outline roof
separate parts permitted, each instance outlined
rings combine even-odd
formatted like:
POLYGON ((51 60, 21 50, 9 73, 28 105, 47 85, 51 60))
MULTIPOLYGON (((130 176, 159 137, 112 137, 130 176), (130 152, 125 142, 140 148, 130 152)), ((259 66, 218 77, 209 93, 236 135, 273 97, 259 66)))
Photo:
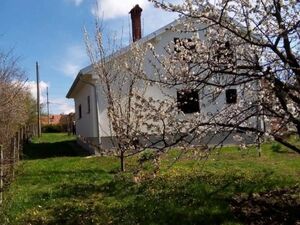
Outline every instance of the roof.
MULTIPOLYGON (((169 29, 179 24, 184 20, 187 18, 183 17, 178 19, 177 19, 172 22, 153 32, 147 35, 136 42, 135 43, 139 44, 143 44, 149 41, 165 32, 169 29)), ((93 66, 92 65, 88 65, 90 66, 85 67, 79 71, 73 83, 66 96, 68 98, 72 98, 71 95, 73 91, 82 77, 86 74, 92 73, 93 66)), ((111 60, 111 59, 121 55, 129 51, 132 44, 129 45, 106 57, 107 60, 111 60)))
MULTIPOLYGON (((59 115, 61 114, 57 115, 50 115, 49 117, 49 121, 51 125, 55 125, 59 124, 61 119, 63 115, 59 115)), ((48 124, 48 116, 41 116, 41 122, 43 125, 48 124)))
MULTIPOLYGON (((143 44, 155 38, 165 32, 169 29, 178 25, 188 19, 185 16, 180 18, 179 18, 155 31, 149 34, 134 43, 143 44)), ((71 98, 71 95, 74 89, 80 80, 81 77, 89 73, 92 73, 92 69, 93 69, 92 65, 90 65, 80 70, 66 96, 67 98, 71 98)), ((129 45, 106 57, 106 61, 108 61, 129 51, 132 44, 129 45)), ((244 30, 245 28, 246 27, 239 23, 233 18, 228 16, 229 19, 233 20, 233 21, 239 29, 244 30)), ((263 40, 263 38, 256 34, 252 34, 253 38, 263 40)), ((214 6, 209 3, 207 4, 211 7, 213 7, 214 6)), ((200 6, 199 10, 203 9, 203 6, 200 6)))
POLYGON ((66 98, 71 98, 71 95, 76 86, 80 80, 80 77, 83 75, 81 74, 83 73, 79 72, 72 84, 66 96, 66 98))

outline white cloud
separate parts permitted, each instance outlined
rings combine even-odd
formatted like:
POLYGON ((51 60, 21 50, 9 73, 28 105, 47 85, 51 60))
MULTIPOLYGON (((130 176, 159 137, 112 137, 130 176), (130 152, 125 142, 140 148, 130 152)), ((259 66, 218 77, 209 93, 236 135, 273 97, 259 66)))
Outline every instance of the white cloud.
MULTIPOLYGON (((124 1, 114 0, 97 0, 100 8, 94 7, 91 12, 96 16, 105 20, 114 19, 106 22, 110 25, 104 27, 107 32, 108 32, 109 38, 114 38, 112 34, 116 33, 116 38, 119 37, 122 39, 123 44, 127 45, 128 42, 131 37, 131 20, 127 18, 129 17, 129 12, 135 4, 139 4, 143 10, 142 15, 142 24, 143 36, 148 34, 160 28, 178 18, 178 14, 173 12, 167 12, 159 8, 154 7, 154 5, 147 0, 128 0, 124 1)), ((183 0, 169 0, 167 1, 176 4, 182 3, 183 0)))
MULTIPOLYGON (((42 103, 46 103, 46 93, 47 87, 51 87, 49 86, 51 85, 43 81, 41 81, 39 82, 40 94, 40 102, 42 103)), ((31 94, 34 98, 35 99, 37 99, 37 85, 36 81, 29 81, 24 85, 27 87, 31 94)))
MULTIPOLYGON (((64 114, 68 114, 72 112, 74 112, 74 105, 72 100, 70 100, 63 98, 52 98, 49 100, 50 104, 49 106, 50 110, 50 114, 59 114, 63 113, 64 114)), ((45 107, 46 107, 47 100, 46 93, 47 87, 49 88, 50 86, 51 85, 43 81, 40 81, 40 101, 44 108, 45 107)), ((27 81, 25 85, 36 100, 37 97, 37 91, 36 82, 34 81, 27 81)))
POLYGON ((59 70, 64 73, 64 75, 75 78, 78 73, 80 69, 81 69, 88 64, 88 58, 84 47, 80 45, 73 45, 75 46, 71 46, 67 49, 62 61, 59 66, 59 70))
POLYGON ((97 0, 97 4, 92 9, 92 14, 100 18, 107 19, 112 19, 128 15, 129 11, 137 4, 139 4, 141 8, 145 9, 151 4, 146 0, 97 0))
POLYGON ((166 12, 166 11, 159 8, 151 7, 149 7, 142 15, 143 25, 143 29, 145 33, 146 34, 150 32, 152 32, 164 26, 178 18, 178 14, 173 12, 166 12))
POLYGON ((52 98, 50 102, 50 110, 51 114, 59 114, 63 113, 64 114, 68 114, 72 112, 74 112, 74 104, 72 100, 70 100, 63 98, 52 98))
MULTIPOLYGON (((72 112, 74 112, 74 102, 71 100, 63 98, 53 98, 49 99, 50 104, 49 106, 50 110, 50 114, 59 114, 63 113, 64 114, 68 114, 72 112)), ((40 81, 40 101, 44 108, 45 106, 46 108, 47 98, 46 93, 47 87, 50 88, 50 84, 43 81, 40 81)), ((27 81, 25 85, 35 99, 37 99, 37 92, 36 81, 27 81)), ((46 109, 45 107, 44 110, 46 109)))
POLYGON ((64 73, 65 74, 72 77, 76 76, 79 70, 81 69, 79 65, 78 67, 78 64, 74 64, 73 62, 68 62, 64 64, 62 68, 62 70, 64 73))
POLYGON ((80 4, 84 1, 82 0, 68 0, 68 2, 70 2, 74 4, 76 6, 82 5, 80 4))

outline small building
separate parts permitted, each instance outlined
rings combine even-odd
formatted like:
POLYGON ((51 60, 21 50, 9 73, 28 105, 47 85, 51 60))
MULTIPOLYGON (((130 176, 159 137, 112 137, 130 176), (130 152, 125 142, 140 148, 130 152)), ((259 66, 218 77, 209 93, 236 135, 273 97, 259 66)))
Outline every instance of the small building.
MULTIPOLYGON (((93 146, 97 146, 103 149, 111 148, 112 133, 110 123, 107 114, 107 106, 102 95, 101 88, 101 84, 99 84, 97 75, 93 71, 93 67, 90 65, 80 70, 68 92, 66 97, 74 99, 75 103, 76 134, 77 134, 81 143, 85 143, 93 146)), ((182 39, 190 40, 191 34, 175 31, 171 28, 184 26, 185 18, 178 19, 154 32, 144 37, 141 37, 141 23, 140 19, 142 10, 137 4, 131 11, 133 40, 140 44, 151 43, 158 54, 164 54, 164 49, 170 42, 182 39)), ((206 107, 202 107, 202 104, 199 100, 199 93, 195 91, 190 92, 181 90, 172 89, 167 91, 172 95, 177 96, 178 106, 185 114, 199 113, 201 107, 201 113, 217 112, 218 106, 212 104, 206 107), (193 98, 193 101, 188 100, 193 98)), ((232 87, 224 92, 218 98, 220 105, 229 104, 234 104, 241 98, 240 94, 239 87, 232 87)), ((152 96, 157 99, 161 99, 166 98, 157 87, 153 86, 147 90, 147 95, 152 96)), ((226 134, 220 133, 211 140, 208 138, 205 140, 206 144, 217 143, 223 139, 226 134)), ((145 57, 144 70, 150 77, 154 70, 149 65, 147 57, 152 57, 147 53, 145 57)), ((130 51, 130 46, 120 50, 117 54, 110 57, 125 57, 130 51)), ((234 142, 232 135, 225 140, 225 144, 234 142)), ((200 39, 206 38, 203 32, 196 33, 200 39)))
POLYGON ((50 117, 46 116, 41 116, 41 124, 44 125, 59 125, 62 117, 64 116, 61 114, 53 114, 51 115, 48 116, 50 117))
POLYGON ((75 113, 70 113, 68 114, 52 114, 48 116, 41 116, 41 123, 42 127, 49 126, 57 126, 58 131, 63 132, 69 132, 75 134, 75 113))

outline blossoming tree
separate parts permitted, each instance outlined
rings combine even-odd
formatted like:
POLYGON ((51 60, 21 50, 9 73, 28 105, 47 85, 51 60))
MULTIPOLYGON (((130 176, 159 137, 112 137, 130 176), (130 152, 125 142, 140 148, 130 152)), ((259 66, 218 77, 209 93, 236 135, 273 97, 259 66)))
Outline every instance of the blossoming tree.
POLYGON ((147 75, 144 70, 145 58, 145 54, 148 52, 149 46, 134 43, 127 48, 121 50, 114 40, 110 38, 111 45, 105 46, 101 27, 96 23, 95 39, 91 40, 87 32, 85 32, 85 37, 88 55, 92 64, 93 72, 97 78, 97 85, 102 88, 99 94, 104 102, 110 130, 110 134, 106 134, 110 137, 110 144, 116 155, 120 160, 120 167, 121 171, 125 171, 125 160, 126 158, 142 152, 148 148, 155 149, 154 155, 151 159, 155 162, 168 144, 166 135, 170 129, 170 120, 171 116, 167 116, 174 110, 173 103, 159 99, 153 98, 153 95, 149 94, 152 84, 146 79, 147 75))
POLYGON ((217 104, 221 96, 225 91, 227 96, 237 104, 229 104, 216 110, 200 120, 189 125, 190 134, 197 132, 200 127, 206 127, 206 131, 212 129, 218 132, 224 130, 240 133, 255 134, 259 143, 262 136, 268 136, 300 154, 300 147, 288 141, 285 136, 288 130, 293 131, 299 138, 300 132, 300 30, 300 1, 262 0, 255 1, 247 0, 218 0, 214 1, 204 0, 186 0, 181 4, 176 5, 166 1, 150 0, 156 6, 168 11, 176 12, 184 18, 184 26, 172 29, 178 32, 196 34, 190 39, 175 39, 166 50, 167 54, 163 56, 152 53, 155 57, 154 66, 158 63, 162 65, 156 72, 156 77, 151 80, 169 87, 180 87, 189 90, 196 90, 202 93, 199 97, 203 104, 217 104), (198 38, 201 31, 205 38, 198 38), (237 102, 235 96, 243 96, 237 102))

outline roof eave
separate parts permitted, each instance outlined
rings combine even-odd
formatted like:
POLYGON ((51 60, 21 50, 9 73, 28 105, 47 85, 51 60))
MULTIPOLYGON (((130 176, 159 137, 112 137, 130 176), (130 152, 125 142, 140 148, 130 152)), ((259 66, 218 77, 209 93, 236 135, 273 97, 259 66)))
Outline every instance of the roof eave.
POLYGON ((66 98, 71 99, 69 98, 73 98, 72 95, 73 92, 75 88, 80 80, 80 76, 81 77, 83 73, 82 74, 82 70, 80 70, 80 71, 77 75, 74 81, 73 82, 71 87, 68 92, 66 96, 66 98))

